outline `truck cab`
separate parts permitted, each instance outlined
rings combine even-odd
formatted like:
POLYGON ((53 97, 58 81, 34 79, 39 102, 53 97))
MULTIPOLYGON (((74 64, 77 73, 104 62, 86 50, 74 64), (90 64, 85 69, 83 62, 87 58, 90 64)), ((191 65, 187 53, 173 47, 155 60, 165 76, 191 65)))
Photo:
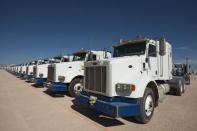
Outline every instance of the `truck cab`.
MULTIPOLYGON (((171 82, 176 79, 183 79, 184 84, 189 85, 190 83, 190 65, 188 64, 188 60, 186 60, 186 64, 184 63, 175 63, 173 66, 172 75, 173 73, 173 79, 171 82)), ((180 94, 179 94, 179 90, 176 90, 176 94, 177 94, 182 95, 180 94)), ((185 88, 183 88, 183 93, 185 90, 185 88)))
MULTIPOLYGON (((163 101, 165 94, 169 92, 171 87, 169 81, 173 79, 172 74, 172 48, 170 43, 163 38, 157 40, 153 39, 145 38, 141 38, 132 40, 122 41, 118 44, 114 46, 114 53, 113 58, 106 60, 100 60, 92 62, 93 61, 86 62, 84 67, 85 71, 84 82, 84 87, 82 92, 78 92, 75 96, 74 105, 79 106, 85 106, 97 111, 105 114, 112 117, 135 117, 138 122, 143 123, 148 123, 151 119, 154 113, 154 109, 160 101, 163 101)), ((177 80, 179 81, 175 83, 180 83, 180 88, 182 85, 182 80, 177 80)))
POLYGON ((92 61, 110 58, 111 56, 111 54, 109 52, 99 51, 85 50, 83 49, 79 51, 74 53, 73 54, 73 60, 70 62, 58 63, 49 65, 48 70, 48 75, 47 82, 48 82, 45 86, 49 89, 53 91, 54 93, 57 92, 64 92, 68 91, 70 96, 74 96, 76 91, 81 91, 83 87, 82 85, 83 81, 84 73, 84 62, 87 61, 92 61))
POLYGON ((44 82, 46 82, 48 73, 48 67, 50 64, 57 63, 67 62, 71 60, 69 58, 71 57, 65 56, 57 56, 55 57, 42 60, 41 59, 35 67, 34 65, 34 72, 33 70, 34 77, 34 81, 36 86, 43 86, 44 82))
POLYGON ((36 64, 37 66, 38 61, 31 61, 33 62, 29 62, 28 66, 26 66, 26 71, 25 80, 26 78, 29 82, 33 77, 33 69, 36 64))
POLYGON ((26 74, 26 67, 27 67, 29 63, 26 63, 22 64, 22 65, 20 69, 20 77, 23 79, 26 74))
POLYGON ((182 63, 175 63, 173 67, 173 76, 176 77, 184 77, 185 83, 185 84, 189 85, 190 83, 190 73, 191 75, 190 70, 190 65, 188 64, 188 60, 186 60, 186 64, 182 63))
POLYGON ((15 66, 15 75, 18 76, 19 72, 20 64, 19 64, 15 66))

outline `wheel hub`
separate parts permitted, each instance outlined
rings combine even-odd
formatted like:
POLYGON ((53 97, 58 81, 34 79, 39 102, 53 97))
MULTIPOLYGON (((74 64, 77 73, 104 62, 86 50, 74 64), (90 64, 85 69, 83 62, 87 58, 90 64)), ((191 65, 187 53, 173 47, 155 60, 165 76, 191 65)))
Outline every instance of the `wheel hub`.
POLYGON ((151 95, 148 95, 145 102, 145 113, 148 117, 149 116, 152 114, 153 110, 153 99, 151 95))
POLYGON ((76 85, 75 83, 74 90, 75 92, 79 92, 82 91, 83 86, 82 85, 81 83, 77 83, 76 85))

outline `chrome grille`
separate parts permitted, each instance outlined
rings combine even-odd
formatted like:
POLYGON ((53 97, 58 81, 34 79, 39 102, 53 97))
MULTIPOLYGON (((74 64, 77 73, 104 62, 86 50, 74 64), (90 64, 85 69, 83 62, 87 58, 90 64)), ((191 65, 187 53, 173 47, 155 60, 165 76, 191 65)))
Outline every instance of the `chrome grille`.
POLYGON ((106 66, 88 66, 90 67, 86 67, 85 70, 85 89, 95 92, 102 93, 102 94, 106 93, 106 66))
POLYGON ((54 81, 54 67, 52 66, 48 66, 48 73, 47 80, 50 81, 54 81))
POLYGON ((36 74, 37 70, 35 66, 33 69, 33 76, 36 77, 36 74))

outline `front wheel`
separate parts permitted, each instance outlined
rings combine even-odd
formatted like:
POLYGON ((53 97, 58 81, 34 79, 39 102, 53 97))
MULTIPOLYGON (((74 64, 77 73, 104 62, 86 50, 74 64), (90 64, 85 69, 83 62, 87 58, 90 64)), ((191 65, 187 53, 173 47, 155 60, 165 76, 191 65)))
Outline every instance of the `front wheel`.
POLYGON ((151 89, 147 87, 144 94, 143 98, 141 98, 139 103, 140 105, 140 115, 136 117, 136 120, 141 123, 145 124, 149 122, 151 119, 153 115, 154 111, 155 99, 154 94, 152 90, 153 89, 151 89))
POLYGON ((83 88, 83 79, 81 78, 78 78, 74 79, 71 83, 69 87, 69 95, 72 97, 74 97, 76 92, 81 92, 83 88))

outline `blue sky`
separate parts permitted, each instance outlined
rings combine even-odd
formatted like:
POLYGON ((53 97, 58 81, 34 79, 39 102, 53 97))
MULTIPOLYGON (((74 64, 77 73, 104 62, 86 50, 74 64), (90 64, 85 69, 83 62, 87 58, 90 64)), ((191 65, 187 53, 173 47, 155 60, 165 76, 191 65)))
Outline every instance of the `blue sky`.
POLYGON ((197 70, 197 43, 196 45, 197 37, 197 2, 193 0, 182 1, 164 0, 107 0, 31 0, 0 0, 0 65, 2 64, 21 63, 35 59, 48 57, 60 54, 60 53, 69 54, 84 47, 88 49, 100 50, 105 47, 109 47, 117 43, 121 39, 131 39, 139 35, 150 37, 156 37, 165 36, 168 41, 172 44, 174 61, 179 62, 183 61, 186 56, 189 57, 193 68, 197 70))

